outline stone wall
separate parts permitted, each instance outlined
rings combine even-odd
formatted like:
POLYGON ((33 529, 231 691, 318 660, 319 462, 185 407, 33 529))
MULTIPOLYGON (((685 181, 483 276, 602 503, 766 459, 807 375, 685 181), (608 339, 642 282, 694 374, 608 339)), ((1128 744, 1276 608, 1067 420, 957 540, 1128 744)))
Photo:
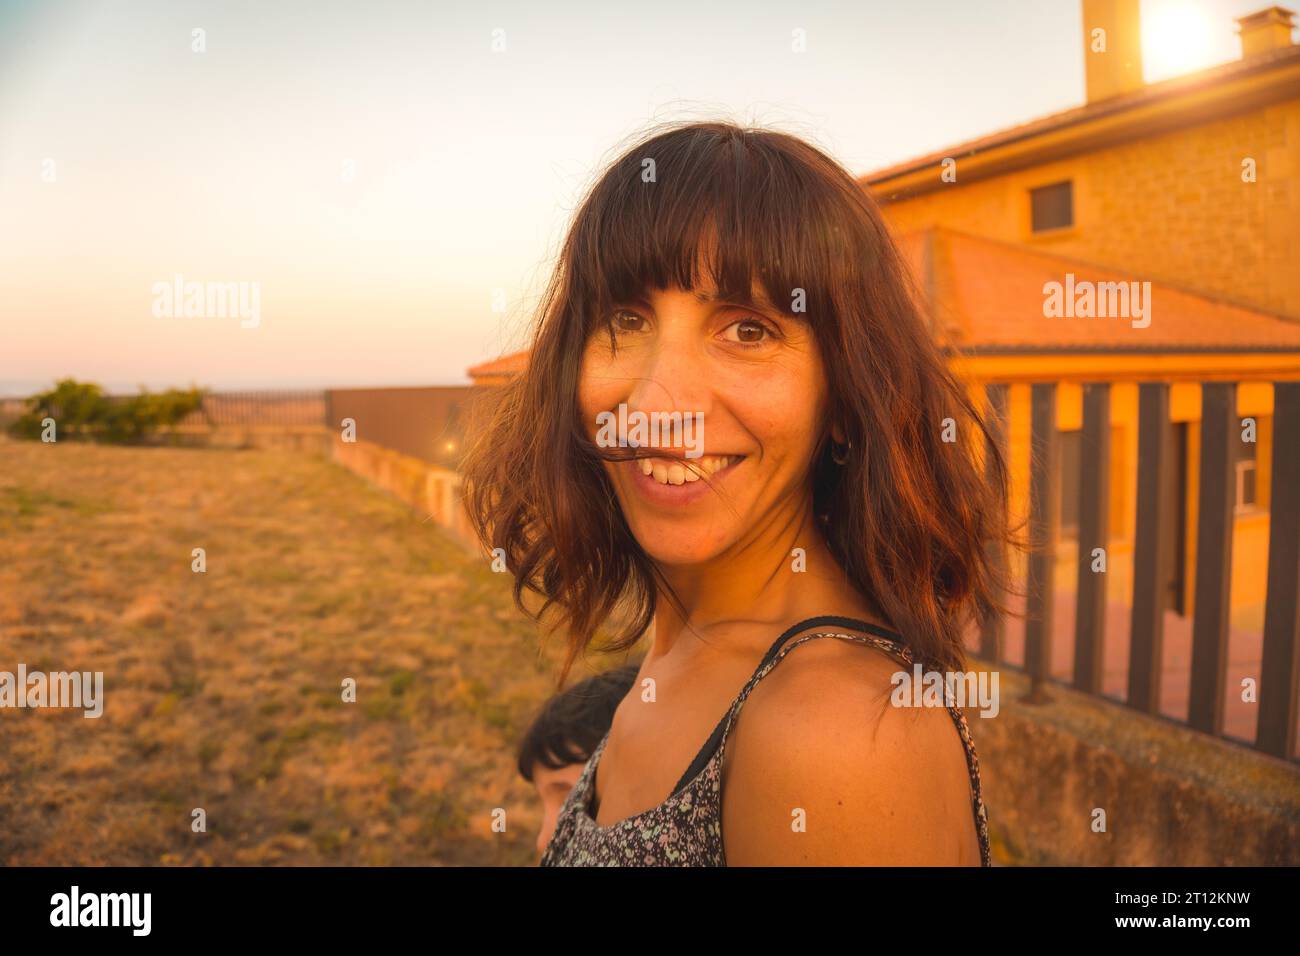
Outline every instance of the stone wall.
POLYGON ((1198 733, 1167 719, 1142 715, 1114 701, 1081 694, 1063 686, 1049 685, 1050 703, 1035 705, 1023 701, 1030 684, 1022 673, 999 670, 1000 712, 986 719, 971 707, 965 711, 978 754, 995 860, 1012 864, 1107 866, 1187 866, 1300 865, 1300 765, 1261 754, 1247 746, 1198 733), (1093 832, 1098 809, 1105 811, 1105 832, 1093 832))

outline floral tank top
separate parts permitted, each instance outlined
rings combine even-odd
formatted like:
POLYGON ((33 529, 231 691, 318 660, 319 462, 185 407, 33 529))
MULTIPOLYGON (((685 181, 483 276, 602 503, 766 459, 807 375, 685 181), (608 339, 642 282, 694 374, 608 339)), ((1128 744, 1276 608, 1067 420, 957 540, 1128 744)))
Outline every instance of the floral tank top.
MULTIPOLYGON (((735 720, 752 689, 794 648, 813 639, 832 637, 873 646, 912 666, 913 659, 899 635, 863 621, 840 617, 824 616, 797 623, 777 640, 665 802, 606 827, 597 824, 591 812, 595 773, 609 736, 608 730, 593 752, 558 815, 555 831, 540 861, 540 866, 726 866, 722 829, 722 770, 726 741, 735 720), (866 637, 827 631, 810 634, 782 647, 793 633, 827 625, 869 632, 866 637)), ((987 814, 981 795, 978 759, 964 715, 959 707, 948 705, 965 751, 970 783, 971 803, 983 867, 990 866, 987 814)))

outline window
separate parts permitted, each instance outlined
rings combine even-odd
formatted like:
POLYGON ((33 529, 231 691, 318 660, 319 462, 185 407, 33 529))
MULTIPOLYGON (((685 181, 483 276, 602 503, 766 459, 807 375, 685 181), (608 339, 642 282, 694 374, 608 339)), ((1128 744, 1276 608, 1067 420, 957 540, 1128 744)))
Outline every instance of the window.
POLYGON ((1236 511, 1252 511, 1257 506, 1256 487, 1256 452, 1257 446, 1255 442, 1237 441, 1235 466, 1236 476, 1236 511))
POLYGON ((1078 537, 1080 482, 1080 467, 1081 431, 1058 433, 1059 447, 1060 479, 1058 483, 1060 492, 1059 527, 1060 535, 1064 538, 1073 539, 1078 537))
POLYGON ((1065 228, 1073 225, 1073 204, 1072 181, 1066 181, 1030 190, 1032 231, 1036 233, 1065 228))

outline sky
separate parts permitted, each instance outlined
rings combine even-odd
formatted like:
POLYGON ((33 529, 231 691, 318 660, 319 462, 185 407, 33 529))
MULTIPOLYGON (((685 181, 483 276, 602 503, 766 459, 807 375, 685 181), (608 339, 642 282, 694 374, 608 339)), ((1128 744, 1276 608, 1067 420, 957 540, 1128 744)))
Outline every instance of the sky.
MULTIPOLYGON (((1084 102, 1082 19, 1079 0, 848 0, 833 2, 563 0, 471 3, 310 0, 0 0, 0 395, 23 395, 70 375, 120 391, 197 384, 218 389, 463 384, 467 367, 519 348, 572 213, 605 164, 653 123, 723 117, 803 135, 857 175, 1084 102), (186 314, 185 294, 219 292, 228 285, 246 295, 242 314, 205 298, 202 315, 186 314), (792 50, 794 30, 804 30, 806 50, 792 50)), ((1269 6, 1264 0, 1143 0, 1144 72, 1148 82, 1239 57, 1233 18, 1269 6)))

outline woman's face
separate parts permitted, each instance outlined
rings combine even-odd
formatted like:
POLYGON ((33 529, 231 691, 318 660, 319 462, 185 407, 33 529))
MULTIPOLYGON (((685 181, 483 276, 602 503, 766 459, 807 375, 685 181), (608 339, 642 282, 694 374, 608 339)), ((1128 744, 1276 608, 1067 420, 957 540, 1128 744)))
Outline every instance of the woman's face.
POLYGON ((585 348, 578 395, 579 409, 592 439, 607 446, 624 404, 629 427, 640 417, 647 426, 653 459, 603 463, 633 535, 651 558, 665 565, 689 565, 710 560, 771 521, 780 521, 810 505, 809 473, 813 455, 823 430, 827 393, 820 354, 808 324, 777 311, 754 289, 758 309, 717 300, 712 284, 693 290, 647 290, 644 300, 620 304, 607 318, 613 325, 615 348, 602 327, 585 348), (675 412, 702 428, 675 433, 662 428, 656 442, 651 427, 660 414, 675 412), (711 484, 694 478, 693 469, 709 475, 711 484))

